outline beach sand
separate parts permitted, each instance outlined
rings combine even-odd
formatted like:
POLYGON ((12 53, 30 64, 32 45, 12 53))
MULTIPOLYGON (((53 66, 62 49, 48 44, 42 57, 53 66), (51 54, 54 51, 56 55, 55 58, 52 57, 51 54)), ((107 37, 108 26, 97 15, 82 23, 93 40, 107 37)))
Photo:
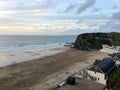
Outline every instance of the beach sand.
POLYGON ((51 56, 44 57, 39 59, 28 61, 21 63, 5 67, 1 67, 0 70, 0 90, 48 90, 56 85, 67 78, 68 76, 73 74, 77 72, 81 69, 87 66, 95 61, 95 59, 101 59, 105 57, 109 53, 97 51, 92 52, 82 51, 81 51, 73 49, 68 49, 67 51, 51 56))
POLYGON ((115 53, 119 53, 120 51, 120 50, 116 50, 111 48, 105 47, 99 51, 110 53, 112 54, 115 53))

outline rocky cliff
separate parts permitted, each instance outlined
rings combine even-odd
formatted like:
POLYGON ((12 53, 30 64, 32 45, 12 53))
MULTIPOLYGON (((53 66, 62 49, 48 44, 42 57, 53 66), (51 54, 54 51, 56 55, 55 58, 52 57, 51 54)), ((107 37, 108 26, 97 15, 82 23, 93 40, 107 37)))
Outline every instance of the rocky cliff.
POLYGON ((83 50, 98 50, 102 49, 102 44, 106 44, 112 46, 112 45, 117 46, 115 45, 120 45, 120 33, 113 32, 111 33, 90 33, 80 34, 77 38, 75 42, 74 47, 75 48, 83 50))

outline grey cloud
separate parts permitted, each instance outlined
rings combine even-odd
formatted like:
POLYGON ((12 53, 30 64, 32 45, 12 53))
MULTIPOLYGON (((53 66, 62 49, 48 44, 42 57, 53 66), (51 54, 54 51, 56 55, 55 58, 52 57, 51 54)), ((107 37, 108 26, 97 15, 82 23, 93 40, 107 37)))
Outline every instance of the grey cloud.
POLYGON ((94 30, 89 30, 91 29, 87 30, 84 30, 76 28, 77 29, 72 29, 68 31, 65 31, 58 34, 67 35, 65 34, 70 35, 78 35, 82 33, 87 33, 94 32, 94 30))
POLYGON ((68 12, 74 9, 77 5, 75 4, 71 4, 65 9, 64 13, 68 12))
POLYGON ((94 7, 93 10, 94 14, 96 12, 98 12, 101 10, 99 8, 94 7))
POLYGON ((120 11, 113 13, 112 18, 114 20, 120 20, 120 11))
POLYGON ((83 20, 79 20, 75 23, 78 24, 79 24, 83 22, 83 20))
MULTIPOLYGON (((30 0, 18 0, 20 1, 8 0, 10 1, 6 0, 8 1, 2 1, 2 2, 10 4, 9 5, 9 7, 5 8, 0 8, 0 10, 27 10, 40 9, 48 9, 55 6, 54 4, 53 6, 53 1, 52 0, 38 1, 39 0, 36 1, 32 0, 30 3, 30 0), (27 3, 26 4, 26 2, 27 2, 27 3)), ((0 0, 0 2, 1 2, 1 1, 0 0)))
POLYGON ((113 9, 117 9, 118 7, 119 6, 115 5, 111 8, 113 9))
POLYGON ((10 17, 11 18, 7 17, 9 18, 0 18, 0 23, 7 25, 15 25, 25 22, 24 20, 23 22, 23 20, 10 17))
POLYGON ((119 28, 120 30, 120 22, 115 21, 111 20, 109 21, 103 25, 101 26, 100 26, 99 30, 104 31, 108 31, 106 32, 113 31, 119 31, 120 32, 119 28))
MULTIPOLYGON (((113 21, 111 20, 107 22, 103 25, 101 25, 99 29, 89 29, 83 30, 78 28, 74 29, 74 28, 68 31, 65 31, 60 34, 66 34, 66 33, 70 35, 77 35, 81 33, 85 33, 96 32, 120 32, 120 22, 118 23, 117 21, 113 21)), ((94 26, 93 24, 92 26, 94 26)))
POLYGON ((77 14, 79 14, 83 12, 90 7, 94 5, 95 1, 96 0, 86 0, 86 2, 78 8, 77 14))

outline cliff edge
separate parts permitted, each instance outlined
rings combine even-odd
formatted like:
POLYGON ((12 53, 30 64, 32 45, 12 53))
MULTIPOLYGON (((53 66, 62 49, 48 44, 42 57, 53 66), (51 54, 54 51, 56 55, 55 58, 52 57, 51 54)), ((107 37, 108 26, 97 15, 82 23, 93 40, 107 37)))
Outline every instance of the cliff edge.
POLYGON ((102 44, 112 46, 120 46, 120 33, 114 32, 110 32, 112 33, 86 33, 78 35, 78 37, 77 37, 75 42, 74 47, 75 48, 82 50, 98 50, 102 49, 102 44))

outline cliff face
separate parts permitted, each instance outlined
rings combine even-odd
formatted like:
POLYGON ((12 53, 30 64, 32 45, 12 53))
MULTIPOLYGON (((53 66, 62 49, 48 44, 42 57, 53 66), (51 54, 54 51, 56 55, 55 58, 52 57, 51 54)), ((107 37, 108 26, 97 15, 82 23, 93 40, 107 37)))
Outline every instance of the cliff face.
POLYGON ((112 46, 113 45, 117 46, 115 45, 120 45, 120 33, 87 33, 83 34, 80 34, 77 38, 74 45, 75 48, 83 50, 94 50, 92 49, 98 50, 102 49, 102 44, 106 44, 112 46))

